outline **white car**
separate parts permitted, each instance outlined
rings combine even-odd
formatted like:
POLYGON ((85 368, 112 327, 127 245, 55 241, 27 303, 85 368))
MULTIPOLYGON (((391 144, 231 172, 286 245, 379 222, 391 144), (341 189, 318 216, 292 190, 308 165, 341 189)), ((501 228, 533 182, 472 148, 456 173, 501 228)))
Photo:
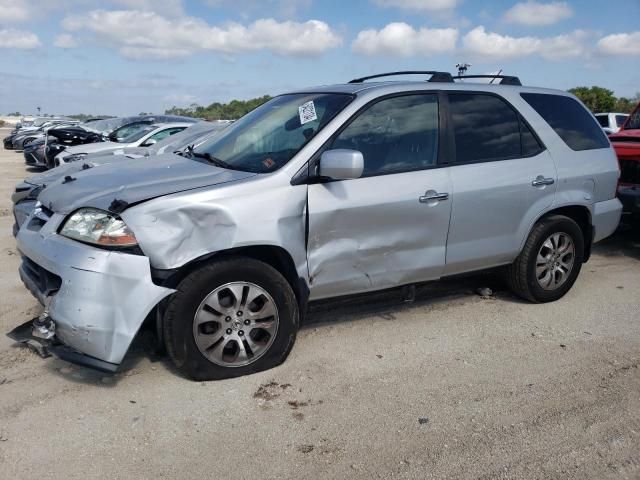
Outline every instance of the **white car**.
POLYGON ((193 125, 193 123, 170 123, 166 124, 159 124, 143 125, 128 136, 117 142, 111 141, 100 142, 78 145, 66 149, 60 153, 55 158, 55 164, 59 165, 84 159, 88 154, 104 153, 115 151, 130 147, 148 147, 156 143, 193 125))
POLYGON ((594 115, 595 117, 607 135, 618 132, 628 117, 628 114, 620 113, 599 113, 594 115))

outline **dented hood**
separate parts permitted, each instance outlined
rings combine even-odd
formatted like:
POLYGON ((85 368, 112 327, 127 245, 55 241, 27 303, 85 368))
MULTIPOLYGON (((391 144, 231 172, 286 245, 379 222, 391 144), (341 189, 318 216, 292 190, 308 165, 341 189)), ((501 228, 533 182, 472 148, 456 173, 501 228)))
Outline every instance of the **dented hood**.
POLYGON ((130 205, 161 196, 182 191, 240 180, 257 175, 254 173, 223 169, 209 164, 172 154, 157 155, 151 162, 148 158, 130 159, 126 162, 113 163, 82 171, 70 173, 48 185, 38 198, 42 204, 55 212, 66 214, 82 207, 93 207, 118 213, 130 205))

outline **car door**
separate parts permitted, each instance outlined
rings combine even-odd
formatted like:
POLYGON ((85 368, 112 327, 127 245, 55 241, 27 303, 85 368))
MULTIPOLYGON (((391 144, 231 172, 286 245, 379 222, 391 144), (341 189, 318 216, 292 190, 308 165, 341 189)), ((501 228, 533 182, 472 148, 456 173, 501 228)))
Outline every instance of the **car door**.
POLYGON ((556 188, 557 174, 553 160, 529 126, 515 109, 500 96, 485 93, 457 92, 448 95, 449 123, 455 147, 455 159, 450 170, 453 188, 451 220, 447 245, 445 274, 450 275, 509 263, 517 256, 530 226, 542 211, 553 203, 556 188))
POLYGON ((438 165, 439 139, 439 110, 438 94, 421 93, 385 98, 369 105, 336 134, 325 149, 347 149, 360 151, 365 159, 362 178, 314 183, 308 185, 308 262, 311 298, 332 297, 438 278, 443 270, 451 204, 451 185, 448 169, 438 165))

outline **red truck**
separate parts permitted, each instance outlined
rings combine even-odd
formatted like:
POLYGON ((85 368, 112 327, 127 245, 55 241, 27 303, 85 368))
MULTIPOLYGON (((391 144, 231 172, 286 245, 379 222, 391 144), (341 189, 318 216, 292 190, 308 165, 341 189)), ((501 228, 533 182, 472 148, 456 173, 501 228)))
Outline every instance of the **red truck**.
POLYGON ((611 134, 609 138, 616 152, 619 162, 621 171, 618 189, 618 196, 623 205, 623 218, 627 218, 637 225, 640 225, 640 102, 623 125, 618 133, 611 134))

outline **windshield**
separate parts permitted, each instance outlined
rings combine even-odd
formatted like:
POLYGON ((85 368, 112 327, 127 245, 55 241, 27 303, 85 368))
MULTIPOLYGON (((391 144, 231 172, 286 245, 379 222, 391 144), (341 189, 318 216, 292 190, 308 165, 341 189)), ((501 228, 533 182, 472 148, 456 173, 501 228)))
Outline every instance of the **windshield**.
POLYGON ((210 140, 197 147, 194 151, 194 156, 207 158, 214 163, 223 164, 229 168, 259 173, 268 173, 276 170, 284 165, 307 143, 338 113, 352 100, 353 96, 344 94, 319 94, 292 94, 279 96, 262 105, 246 115, 210 140))
POLYGON ((138 124, 133 131, 125 132, 129 135, 122 138, 123 137, 118 137, 118 143, 124 143, 126 144, 135 142, 139 140, 144 136, 151 132, 158 127, 151 125, 138 124))

